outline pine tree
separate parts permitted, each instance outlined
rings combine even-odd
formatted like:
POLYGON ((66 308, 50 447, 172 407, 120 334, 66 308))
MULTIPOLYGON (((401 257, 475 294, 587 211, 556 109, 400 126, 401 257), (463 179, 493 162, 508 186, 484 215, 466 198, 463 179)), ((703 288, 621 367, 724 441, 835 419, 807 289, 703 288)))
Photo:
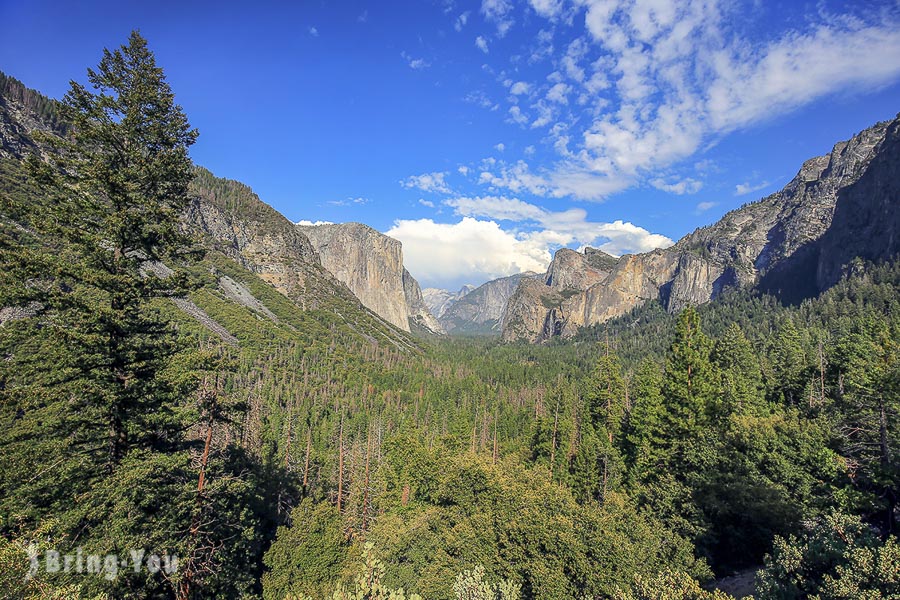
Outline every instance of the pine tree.
POLYGON ((699 316, 693 308, 687 308, 680 314, 675 327, 675 337, 668 353, 663 388, 667 442, 667 451, 671 453, 669 468, 676 477, 685 477, 703 470, 718 459, 715 444, 718 433, 715 420, 716 388, 714 372, 710 358, 712 344, 707 336, 701 331, 699 316))
POLYGON ((732 323, 715 343, 712 355, 712 359, 718 375, 721 389, 718 410, 719 415, 738 414, 758 414, 764 410, 762 377, 760 367, 752 346, 745 336, 739 325, 732 323))
POLYGON ((693 308, 686 308, 679 316, 675 329, 675 338, 669 350, 666 365, 664 385, 664 393, 670 435, 675 438, 685 438, 695 434, 697 429, 706 427, 709 423, 715 395, 715 385, 712 365, 710 360, 711 342, 701 329, 699 316, 693 308))
POLYGON ((624 435, 623 450, 629 469, 631 479, 636 482, 649 480, 662 469, 665 462, 666 433, 665 418, 665 411, 662 394, 663 382, 659 366, 651 361, 647 360, 642 362, 635 376, 632 395, 633 405, 628 417, 624 435))
MULTIPOLYGON (((0 235, 0 306, 24 306, 29 317, 13 322, 1 332, 3 390, 0 405, 4 426, 0 436, 0 449, 9 466, 0 471, 0 488, 5 506, 18 520, 38 522, 52 514, 62 531, 89 548, 105 552, 113 548, 152 547, 156 551, 177 550, 184 541, 179 531, 189 531, 196 498, 202 495, 210 513, 227 511, 231 491, 216 495, 212 463, 199 492, 187 449, 193 442, 184 435, 195 415, 192 401, 200 373, 189 363, 177 331, 159 310, 162 299, 185 294, 192 286, 183 266, 198 255, 191 238, 181 231, 179 219, 188 203, 188 185, 193 172, 187 150, 198 134, 191 128, 144 39, 134 31, 125 47, 105 52, 96 70, 88 69, 89 88, 73 81, 62 105, 62 115, 70 126, 66 138, 44 137, 52 152, 30 158, 29 171, 42 192, 41 211, 28 204, 4 203, 4 226, 0 235)), ((129 587, 153 594, 172 587, 161 575, 143 574, 92 583, 123 596, 129 587)), ((254 526, 250 517, 240 527, 254 526)), ((214 535, 235 535, 233 529, 214 535)))
POLYGON ((621 432, 626 410, 625 387, 618 358, 615 354, 610 352, 607 344, 606 351, 599 358, 588 384, 584 399, 597 437, 597 457, 599 473, 599 496, 604 499, 610 490, 614 489, 620 480, 624 467, 619 449, 622 443, 621 432))

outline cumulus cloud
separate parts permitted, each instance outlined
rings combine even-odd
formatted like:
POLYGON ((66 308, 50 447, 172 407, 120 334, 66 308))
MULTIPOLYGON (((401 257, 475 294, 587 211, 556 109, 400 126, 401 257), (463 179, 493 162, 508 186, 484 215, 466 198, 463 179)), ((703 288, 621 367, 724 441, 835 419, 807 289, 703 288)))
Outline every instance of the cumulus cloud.
POLYGON ((513 8, 512 3, 508 0, 482 0, 481 11, 486 20, 496 24, 498 36, 503 38, 513 25, 513 20, 510 14, 513 8))
MULTIPOLYGON (((834 15, 823 9, 796 21, 792 29, 771 27, 751 38, 733 23, 747 19, 745 3, 732 3, 721 0, 632 0, 620 2, 602 0, 528 0, 535 16, 549 20, 548 28, 541 29, 527 57, 532 65, 550 59, 545 74, 526 80, 500 72, 498 79, 509 91, 508 121, 545 131, 559 158, 540 171, 542 196, 573 195, 579 198, 599 200, 633 184, 649 184, 677 194, 693 193, 700 184, 694 181, 672 182, 660 179, 659 171, 680 162, 730 132, 782 115, 830 94, 850 90, 857 94, 900 80, 900 9, 888 5, 855 11, 855 15, 834 15), (576 35, 564 45, 554 46, 554 34, 561 14, 584 16, 568 20, 576 35), (568 127, 564 135, 552 132, 562 121, 568 127)), ((514 14, 507 0, 483 0, 482 13, 488 21, 510 20, 514 14)), ((737 188, 737 194, 754 192, 748 182, 737 188)), ((492 185, 501 184, 504 175, 493 173, 492 185)))
POLYGON ((672 240, 628 222, 591 222, 584 209, 574 208, 562 211, 552 211, 519 199, 500 196, 455 197, 444 201, 461 220, 455 223, 437 223, 430 219, 398 220, 386 234, 403 242, 405 263, 413 274, 428 285, 452 287, 461 282, 477 279, 485 280, 529 270, 541 272, 547 268, 554 250, 563 246, 592 246, 614 255, 641 252, 672 245, 672 240), (509 227, 501 227, 502 222, 510 223, 509 227))
POLYGON ((313 37, 317 37, 319 36, 319 32, 317 28, 313 26, 309 26, 311 27, 308 27, 308 33, 313 37))
POLYGON ((455 223, 436 223, 432 219, 398 220, 385 234, 403 242, 404 265, 424 286, 445 287, 450 288, 467 282, 479 280, 484 281, 529 270, 542 271, 546 269, 551 257, 548 250, 527 239, 519 239, 514 233, 505 231, 495 222, 466 217, 455 223))
POLYGON ((701 202, 697 204, 695 209, 697 213, 701 213, 706 211, 718 205, 718 203, 709 201, 704 201, 706 202, 701 202))
POLYGON ((448 194, 452 192, 445 181, 446 172, 433 172, 415 176, 411 176, 399 182, 404 188, 411 189, 417 189, 427 192, 448 194))
POLYGON ((523 125, 527 124, 529 120, 528 116, 524 114, 520 107, 516 105, 514 105, 509 108, 508 112, 509 116, 509 120, 516 124, 523 125))
POLYGON ((562 12, 563 4, 562 0, 529 0, 531 7, 540 15, 551 19, 557 17, 562 12))
POLYGON ((333 224, 332 222, 326 221, 318 220, 314 222, 309 220, 301 220, 297 222, 296 221, 296 225, 303 226, 316 226, 333 224))
POLYGON ((514 95, 520 95, 527 94, 531 87, 529 83, 523 81, 519 81, 514 83, 510 87, 510 93, 514 95))
POLYGON ((765 181, 754 184, 747 182, 735 185, 735 196, 741 196, 746 195, 765 188, 769 185, 769 181, 765 181))
POLYGON ((489 50, 487 40, 482 36, 477 36, 475 40, 475 44, 483 53, 488 54, 489 50))
POLYGON ((702 189, 703 185, 701 181, 695 179, 689 178, 677 181, 667 181, 661 178, 656 178, 650 181, 652 186, 659 190, 678 195, 692 194, 696 193, 702 189))

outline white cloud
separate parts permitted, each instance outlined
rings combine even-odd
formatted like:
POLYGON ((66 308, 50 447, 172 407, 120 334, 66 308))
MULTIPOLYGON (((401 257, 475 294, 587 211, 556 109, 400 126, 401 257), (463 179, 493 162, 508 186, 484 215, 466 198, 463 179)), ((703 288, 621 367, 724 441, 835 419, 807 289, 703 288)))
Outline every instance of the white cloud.
POLYGON ((417 70, 422 70, 432 65, 423 58, 414 58, 404 51, 401 52, 401 56, 408 64, 412 69, 417 70))
POLYGON ((505 144, 501 143, 496 144, 494 147, 497 151, 502 152, 505 150, 505 144))
POLYGON ((563 4, 562 0, 529 0, 531 7, 541 16, 549 18, 555 18, 561 13, 563 4))
POLYGON ((546 96, 548 100, 567 105, 568 101, 566 94, 568 93, 569 87, 567 84, 560 82, 551 87, 546 96))
POLYGON ((452 193, 445 181, 446 172, 433 172, 415 176, 411 176, 399 182, 404 187, 410 189, 415 188, 426 192, 441 193, 452 193))
POLYGON ((477 36, 475 40, 475 44, 480 50, 486 54, 490 52, 489 51, 487 40, 482 36, 477 36))
POLYGON ((614 255, 646 251, 672 245, 671 239, 620 220, 609 223, 588 221, 585 209, 577 208, 554 212, 516 198, 496 196, 454 198, 444 201, 461 220, 454 223, 436 223, 432 219, 398 220, 386 234, 403 242, 404 263, 423 285, 451 288, 473 280, 487 280, 529 270, 541 272, 546 269, 556 248, 569 245, 592 246, 614 255), (510 222, 514 227, 504 229, 498 222, 510 222))
POLYGON ((656 178, 650 181, 652 186, 659 190, 678 195, 693 194, 698 192, 703 188, 703 183, 698 180, 690 178, 672 182, 668 182, 661 178, 656 178))
POLYGON ((452 288, 473 280, 486 280, 530 270, 537 271, 545 270, 551 258, 548 250, 527 239, 520 239, 513 233, 502 230, 497 223, 465 217, 457 223, 437 223, 430 219, 408 220, 398 220, 385 234, 401 241, 403 245, 404 264, 424 286, 452 288))
POLYGON ((531 87, 529 83, 523 81, 519 81, 512 84, 510 88, 510 93, 514 95, 521 95, 528 94, 531 87))
POLYGON ((575 208, 554 212, 516 198, 484 196, 474 198, 462 197, 446 200, 444 204, 453 208, 457 215, 464 217, 479 217, 518 223, 531 223, 540 227, 536 230, 520 235, 521 239, 540 240, 549 244, 567 245, 574 243, 597 246, 612 254, 643 252, 672 245, 672 240, 659 234, 653 234, 645 229, 620 220, 611 223, 588 221, 585 209, 575 208))
POLYGON ((707 202, 702 202, 698 203, 695 210, 698 213, 704 212, 718 205, 718 202, 705 201, 707 202))
POLYGON ((422 199, 418 199, 418 203, 422 205, 430 208, 434 208, 435 206, 434 202, 428 200, 422 199))
POLYGON ((518 105, 514 105, 509 108, 508 112, 510 120, 515 123, 521 125, 527 124, 529 120, 518 105))
POLYGON ((521 160, 511 164, 494 159, 488 164, 483 165, 478 182, 494 189, 507 189, 514 193, 526 192, 538 196, 563 197, 567 196, 587 200, 600 200, 629 186, 632 182, 629 178, 622 176, 617 177, 599 176, 594 172, 571 163, 561 163, 541 173, 535 173, 527 163, 521 160))
MULTIPOLYGON (((691 156, 728 133, 776 117, 834 93, 871 91, 900 79, 900 8, 889 4, 856 11, 857 16, 836 16, 823 9, 795 20, 790 29, 775 22, 762 29, 742 25, 755 17, 746 4, 715 0, 631 0, 616 2, 609 0, 529 0, 537 19, 548 18, 549 26, 541 31, 525 56, 532 65, 551 58, 544 77, 506 82, 518 78, 500 70, 497 80, 509 90, 508 121, 544 131, 563 121, 570 127, 565 134, 549 136, 559 158, 536 175, 543 181, 529 192, 554 197, 570 191, 579 198, 601 199, 632 184, 649 184, 680 195, 699 190, 696 180, 670 182, 659 172, 691 156), (583 14, 583 28, 561 48, 554 47, 555 22, 563 12, 568 16, 583 14), (529 106, 520 106, 526 89, 529 97, 538 99, 529 106)), ((489 21, 510 20, 513 14, 508 0, 484 0, 481 11, 489 21)), ((507 178, 498 172, 482 180, 501 188, 507 178)), ((755 192, 747 182, 736 188, 737 194, 755 192)), ((579 18, 568 20, 577 28, 579 18)), ((488 40, 481 39, 485 53, 488 40)))
POLYGON ((371 200, 367 198, 361 197, 347 197, 346 199, 338 200, 331 200, 326 203, 328 204, 338 206, 342 206, 361 205, 369 203, 371 200))
POLYGON ((768 181, 764 181, 759 183, 753 184, 747 182, 735 185, 735 196, 741 196, 746 195, 765 188, 770 185, 768 181))
POLYGON ((312 26, 308 27, 308 33, 313 37, 318 37, 319 33, 316 27, 312 26))
POLYGON ((471 11, 465 11, 458 16, 454 24, 454 27, 457 32, 461 32, 463 28, 467 23, 471 11))
POLYGON ((487 21, 495 22, 497 29, 498 37, 504 37, 513 24, 513 20, 510 16, 513 7, 509 0, 482 0, 481 11, 487 21))
POLYGON ((464 176, 468 175, 469 170, 468 166, 462 165, 458 167, 458 172, 464 176))
POLYGON ((498 220, 521 221, 539 221, 549 213, 539 207, 529 203, 513 198, 487 196, 471 198, 463 197, 446 200, 445 204, 455 209, 456 213, 462 216, 485 217, 498 220))
POLYGON ((367 10, 363 10, 363 12, 359 14, 357 18, 357 22, 362 23, 363 23, 367 22, 368 18, 368 10, 366 9, 367 10))
POLYGON ((476 91, 468 93, 464 99, 464 100, 490 110, 495 111, 499 109, 499 105, 490 99, 487 95, 480 91, 476 91))
POLYGON ((329 221, 324 221, 318 220, 314 222, 307 220, 300 220, 295 224, 301 226, 316 226, 334 224, 329 221))

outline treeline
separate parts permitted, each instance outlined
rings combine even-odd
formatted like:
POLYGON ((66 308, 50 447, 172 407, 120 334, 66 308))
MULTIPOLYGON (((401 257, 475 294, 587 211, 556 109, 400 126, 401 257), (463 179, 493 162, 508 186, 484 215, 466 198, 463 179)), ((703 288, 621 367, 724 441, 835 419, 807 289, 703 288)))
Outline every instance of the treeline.
POLYGON ((0 235, 0 306, 7 307, 0 330, 0 584, 15 597, 208 598, 498 598, 721 598, 699 584, 741 568, 765 565, 758 587, 761 598, 879 598, 900 594, 896 541, 898 403, 898 263, 867 267, 816 299, 792 308, 767 297, 742 291, 673 317, 653 303, 569 342, 545 346, 505 345, 483 339, 422 341, 367 330, 364 309, 337 296, 305 310, 253 274, 182 230, 177 219, 195 193, 205 193, 229 210, 255 209, 248 188, 214 179, 191 165, 186 152, 195 137, 142 38, 134 34, 126 46, 106 56, 90 79, 94 91, 75 85, 62 110, 74 127, 71 138, 43 140, 62 152, 19 165, 4 162, 0 235), (26 581, 30 543, 40 551, 126 553, 134 547, 181 557, 177 571, 122 570, 113 578, 41 571, 26 581), (172 297, 186 297, 239 341, 232 345, 172 304, 172 297), (221 286, 226 277, 242 285, 268 312, 233 301, 221 286), (97 121, 99 105, 133 117, 97 121), (148 141, 143 123, 152 117, 158 137, 148 141), (128 111, 155 106, 152 116, 128 111))

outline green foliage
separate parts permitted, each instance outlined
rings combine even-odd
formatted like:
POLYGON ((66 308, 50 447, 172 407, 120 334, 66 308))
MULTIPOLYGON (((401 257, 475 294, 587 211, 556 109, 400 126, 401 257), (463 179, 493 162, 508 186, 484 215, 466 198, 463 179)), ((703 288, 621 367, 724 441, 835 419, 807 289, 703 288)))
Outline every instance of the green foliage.
POLYGON ((772 555, 766 558, 766 567, 758 576, 758 597, 762 600, 788 600, 814 597, 819 600, 896 598, 900 591, 900 547, 893 536, 883 543, 875 531, 856 517, 836 512, 832 512, 817 520, 806 523, 803 535, 776 539, 772 555))
POLYGON ((617 591, 613 596, 614 600, 733 600, 728 594, 718 591, 709 592, 700 587, 697 581, 683 572, 671 571, 666 571, 651 577, 637 576, 629 589, 617 591))
POLYGON ((373 543, 365 543, 362 552, 362 561, 354 578, 352 585, 346 586, 340 583, 332 596, 333 600, 422 600, 420 596, 414 593, 407 595, 402 588, 393 589, 383 584, 385 572, 385 567, 383 562, 376 557, 373 543))
POLYGON ((453 585, 453 591, 456 596, 456 600, 520 600, 520 587, 508 580, 502 580, 494 585, 484 580, 485 572, 484 567, 476 566, 475 568, 461 572, 457 577, 453 585))
POLYGON ((325 503, 315 504, 309 499, 304 499, 291 513, 292 526, 279 527, 277 537, 265 555, 264 562, 267 570, 262 579, 265 600, 281 600, 289 595, 325 598, 335 582, 338 581, 343 570, 347 552, 347 544, 341 519, 335 507, 325 503))

